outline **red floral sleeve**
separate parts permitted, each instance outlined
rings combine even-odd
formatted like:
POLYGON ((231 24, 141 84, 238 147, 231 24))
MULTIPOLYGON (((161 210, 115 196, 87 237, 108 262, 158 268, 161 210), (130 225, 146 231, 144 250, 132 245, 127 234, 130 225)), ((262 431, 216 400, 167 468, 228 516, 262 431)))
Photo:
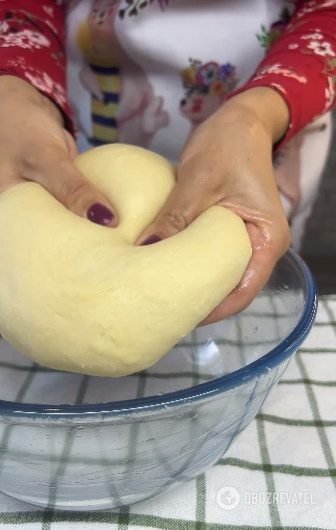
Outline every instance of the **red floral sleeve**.
POLYGON ((61 0, 0 0, 0 75, 11 75, 19 77, 27 81, 52 99, 63 112, 69 129, 73 131, 70 109, 66 93, 66 73, 64 11, 61 0))
POLYGON ((229 97, 247 89, 259 86, 269 86, 279 92, 287 102, 290 112, 290 125, 281 145, 288 140, 309 123, 335 105, 336 71, 336 0, 298 0, 295 4, 295 9, 289 23, 281 33, 281 35, 269 49, 264 61, 260 65, 251 80, 229 97))
MULTIPOLYGON (((279 39, 271 47, 252 79, 231 96, 241 91, 258 86, 270 86, 282 94, 290 109, 291 123, 283 141, 286 141, 316 117, 333 107, 335 102, 336 50, 336 0, 298 0, 292 17, 279 39)), ((61 0, 0 0, 0 74, 9 74, 23 78, 54 100, 63 111, 68 123, 68 127, 72 130, 71 114, 66 94, 66 84, 64 42, 64 12, 61 0)))

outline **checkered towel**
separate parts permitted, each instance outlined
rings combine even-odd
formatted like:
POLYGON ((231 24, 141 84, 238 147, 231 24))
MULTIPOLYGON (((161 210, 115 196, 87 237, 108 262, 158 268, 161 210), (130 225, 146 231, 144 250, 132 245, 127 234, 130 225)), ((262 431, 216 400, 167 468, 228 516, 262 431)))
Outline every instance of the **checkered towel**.
MULTIPOLYGON (((0 525, 4 530, 18 528, 29 530, 118 530, 264 530, 268 529, 289 530, 336 530, 336 300, 336 296, 321 299, 316 323, 307 341, 296 355, 279 383, 269 396, 261 411, 217 464, 195 480, 145 502, 126 508, 101 512, 63 512, 40 509, 6 497, 0 494, 0 525)), ((0 369, 0 385, 5 384, 1 379, 0 369)))

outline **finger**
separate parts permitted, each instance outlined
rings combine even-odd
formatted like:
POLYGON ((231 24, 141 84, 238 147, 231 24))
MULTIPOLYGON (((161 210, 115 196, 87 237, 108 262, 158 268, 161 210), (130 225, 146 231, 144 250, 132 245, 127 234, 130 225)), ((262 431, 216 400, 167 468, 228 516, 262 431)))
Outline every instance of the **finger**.
POLYGON ((213 204, 215 200, 211 195, 211 187, 209 192, 209 184, 207 187, 204 180, 200 179, 200 174, 187 172, 183 169, 178 176, 177 182, 170 195, 167 201, 155 219, 146 229, 139 238, 137 242, 138 245, 144 245, 154 243, 179 233, 192 223, 199 215, 213 204))
POLYGON ((199 325, 202 326, 217 322, 242 311, 250 305, 258 293, 266 283, 275 264, 270 260, 271 265, 261 270, 259 268, 254 257, 252 257, 243 277, 241 281, 238 285, 199 325))
POLYGON ((202 326, 219 321, 232 315, 239 313, 248 307, 252 302, 261 289, 265 286, 279 258, 285 253, 289 246, 290 240, 286 231, 280 241, 277 242, 276 248, 272 247, 266 238, 256 236, 255 232, 259 229, 252 225, 246 225, 252 242, 252 256, 243 277, 237 287, 198 325, 202 326))
POLYGON ((45 188, 61 203, 68 209, 79 216, 84 217, 97 224, 108 226, 116 226, 117 222, 117 216, 115 210, 109 202, 81 173, 75 166, 70 157, 62 151, 58 153, 53 149, 47 164, 45 155, 40 163, 38 163, 24 172, 24 177, 39 183, 45 188))
POLYGON ((68 152, 71 159, 72 160, 74 160, 78 155, 78 151, 76 142, 73 136, 66 130, 64 130, 64 135, 67 151, 68 152))
POLYGON ((0 158, 2 162, 1 165, 0 191, 0 194, 17 185, 26 181, 21 177, 14 164, 6 159, 2 152, 0 154, 0 158))

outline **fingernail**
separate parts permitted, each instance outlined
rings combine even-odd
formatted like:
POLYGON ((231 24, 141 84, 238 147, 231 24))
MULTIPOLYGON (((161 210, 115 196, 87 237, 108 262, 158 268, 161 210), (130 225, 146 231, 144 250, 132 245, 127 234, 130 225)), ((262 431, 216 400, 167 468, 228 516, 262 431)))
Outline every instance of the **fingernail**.
POLYGON ((88 219, 94 223, 102 225, 107 225, 113 220, 114 216, 112 212, 104 205, 99 203, 95 203, 88 209, 87 214, 88 219))
POLYGON ((159 237, 155 235, 151 235, 153 236, 148 237, 142 244, 141 246, 145 245, 149 245, 154 244, 163 240, 159 237))

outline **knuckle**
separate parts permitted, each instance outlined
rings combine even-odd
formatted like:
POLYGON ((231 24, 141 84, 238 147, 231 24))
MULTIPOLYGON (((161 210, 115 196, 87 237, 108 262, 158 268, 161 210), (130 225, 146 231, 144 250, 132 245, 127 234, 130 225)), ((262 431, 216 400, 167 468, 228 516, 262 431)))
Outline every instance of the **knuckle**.
POLYGON ((286 252, 289 248, 291 244, 291 235, 289 230, 288 228, 287 236, 284 243, 284 252, 286 252))
POLYGON ((58 166, 62 164, 63 159, 56 150, 48 145, 44 145, 42 150, 39 150, 36 146, 36 142, 32 141, 27 141, 25 147, 20 153, 16 160, 21 175, 28 180, 36 181, 40 184, 44 182, 48 167, 53 166, 58 166))
POLYGON ((22 175, 26 178, 30 178, 32 173, 36 172, 39 166, 37 154, 35 149, 33 148, 30 149, 28 148, 21 153, 18 161, 19 165, 22 175))
POLYGON ((291 235, 289 225, 287 221, 287 220, 283 223, 282 232, 282 237, 280 250, 282 255, 283 254, 287 251, 290 246, 291 242, 291 235))
POLYGON ((64 180, 61 185, 59 189, 59 198, 67 207, 72 205, 79 201, 79 199, 83 196, 86 191, 87 187, 87 183, 85 181, 78 178, 73 178, 69 177, 64 180))
POLYGON ((247 309, 251 304, 253 302, 254 296, 250 296, 246 298, 245 298, 240 307, 238 308, 237 309, 236 314, 247 309))
POLYGON ((272 245, 273 251, 277 261, 280 257, 287 251, 290 246, 291 242, 291 234, 289 224, 287 219, 283 211, 275 211, 273 218, 273 223, 274 229, 272 240, 272 245))
POLYGON ((164 225, 174 229, 174 232, 179 232, 185 229, 188 225, 188 219, 187 212, 182 210, 174 210, 163 214, 161 220, 164 225))

